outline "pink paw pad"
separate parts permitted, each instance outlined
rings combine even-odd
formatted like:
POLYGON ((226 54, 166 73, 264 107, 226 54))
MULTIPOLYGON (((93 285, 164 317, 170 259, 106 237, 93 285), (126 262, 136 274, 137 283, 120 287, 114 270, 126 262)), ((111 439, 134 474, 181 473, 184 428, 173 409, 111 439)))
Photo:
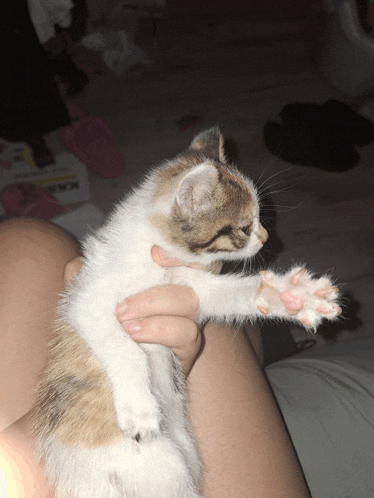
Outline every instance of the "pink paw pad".
POLYGON ((339 306, 335 304, 334 304, 330 306, 325 304, 322 304, 317 307, 317 311, 322 314, 328 314, 333 312, 339 315, 342 313, 342 308, 339 306))
POLYGON ((325 304, 321 304, 317 307, 317 311, 322 314, 326 314, 330 313, 333 309, 332 307, 325 304))
POLYGON ((323 298, 324 297, 326 297, 327 293, 327 289, 317 289, 314 293, 315 296, 323 298))
POLYGON ((300 319, 301 321, 306 327, 311 328, 312 328, 312 323, 310 319, 305 315, 306 316, 301 317, 300 319))
POLYGON ((269 308, 266 307, 262 305, 258 305, 258 310, 263 314, 267 315, 269 312, 269 308))
POLYGON ((303 307, 304 302, 302 297, 293 295, 290 291, 286 290, 287 291, 283 291, 280 295, 281 300, 285 303, 286 308, 293 311, 300 311, 303 307))
POLYGON ((300 284, 301 281, 306 274, 307 272, 306 268, 302 268, 304 269, 299 270, 293 275, 290 278, 290 284, 295 286, 300 284))
POLYGON ((259 272, 259 275, 261 275, 261 278, 262 282, 267 282, 271 279, 271 275, 269 271, 264 270, 259 272))

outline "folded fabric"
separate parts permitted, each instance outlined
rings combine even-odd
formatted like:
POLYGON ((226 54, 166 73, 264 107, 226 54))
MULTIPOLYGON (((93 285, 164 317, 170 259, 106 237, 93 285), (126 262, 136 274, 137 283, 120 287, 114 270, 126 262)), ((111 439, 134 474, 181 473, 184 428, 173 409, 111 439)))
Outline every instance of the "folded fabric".
POLYGON ((81 118, 70 126, 59 130, 57 134, 64 147, 72 152, 88 167, 92 169, 100 178, 109 179, 119 176, 122 172, 125 166, 123 157, 115 142, 113 135, 105 123, 97 117, 85 116, 79 106, 75 105, 70 108, 70 113, 73 118, 81 118))
POLYGON ((300 355, 296 355, 268 366, 266 372, 272 389, 278 403, 304 473, 311 495, 315 498, 368 498, 373 496, 374 482, 373 466, 374 462, 374 336, 351 340, 329 346, 314 349, 300 355))

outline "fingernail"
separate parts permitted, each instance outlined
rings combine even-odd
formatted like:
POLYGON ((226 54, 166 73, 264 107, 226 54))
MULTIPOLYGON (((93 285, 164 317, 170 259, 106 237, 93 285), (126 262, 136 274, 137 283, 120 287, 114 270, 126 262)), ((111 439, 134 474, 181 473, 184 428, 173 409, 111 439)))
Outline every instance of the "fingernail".
POLYGON ((141 327, 140 322, 136 321, 127 321, 129 322, 125 322, 123 325, 125 329, 129 334, 133 334, 138 332, 141 331, 141 327))
POLYGON ((121 315, 125 314, 128 308, 128 305, 126 300, 118 305, 116 309, 117 315, 121 315))
POLYGON ((161 248, 159 248, 159 255, 161 259, 161 260, 165 261, 163 260, 169 260, 170 258, 170 257, 166 252, 166 251, 161 248))

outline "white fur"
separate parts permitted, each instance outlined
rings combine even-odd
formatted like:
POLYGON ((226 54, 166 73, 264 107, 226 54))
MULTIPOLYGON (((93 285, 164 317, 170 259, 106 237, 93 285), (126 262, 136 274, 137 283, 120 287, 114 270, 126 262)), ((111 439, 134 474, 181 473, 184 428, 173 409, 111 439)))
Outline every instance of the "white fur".
MULTIPOLYGON (((192 286, 200 300, 201 320, 208 318, 227 319, 262 316, 257 307, 260 275, 245 277, 231 275, 219 276, 186 268, 163 268, 152 262, 151 247, 157 243, 175 257, 192 262, 209 263, 216 259, 251 257, 262 246, 255 234, 259 218, 254 219, 254 230, 245 248, 233 255, 225 252, 196 257, 172 246, 150 222, 150 215, 165 211, 165 203, 155 204, 153 194, 154 184, 152 175, 141 187, 119 205, 107 224, 94 235, 88 237, 84 245, 85 262, 81 271, 65 295, 59 310, 60 314, 86 342, 106 373, 112 385, 113 398, 119 426, 124 434, 123 440, 110 446, 91 449, 80 449, 67 446, 56 440, 41 439, 40 444, 41 452, 45 456, 47 472, 56 485, 58 498, 199 498, 201 491, 201 466, 186 414, 186 397, 182 390, 176 391, 173 376, 177 375, 171 351, 163 346, 137 344, 125 334, 115 315, 116 305, 131 295, 154 286, 171 283, 181 283, 192 286), (120 480, 122 486, 114 486, 109 477, 115 473, 120 480), (141 438, 139 442, 134 439, 138 434, 141 438)), ((289 317, 279 305, 272 316, 289 317)), ((286 287, 286 277, 279 276, 280 287, 286 287)))

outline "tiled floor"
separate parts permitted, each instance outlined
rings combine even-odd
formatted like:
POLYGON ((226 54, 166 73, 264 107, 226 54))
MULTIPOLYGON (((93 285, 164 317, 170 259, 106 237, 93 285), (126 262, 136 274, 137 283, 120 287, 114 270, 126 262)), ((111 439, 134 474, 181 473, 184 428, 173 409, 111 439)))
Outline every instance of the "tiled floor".
MULTIPOLYGON (((331 97, 343 100, 343 96, 324 81, 317 69, 317 43, 321 29, 321 12, 314 6, 299 2, 300 10, 291 8, 275 11, 270 8, 230 13, 202 13, 167 11, 164 17, 156 21, 156 36, 143 40, 155 62, 151 68, 134 68, 120 77, 110 74, 94 77, 79 101, 89 113, 103 118, 112 130, 126 160, 127 168, 122 177, 110 181, 91 176, 93 201, 107 213, 115 201, 139 179, 147 168, 173 156, 187 146, 195 133, 218 122, 237 153, 239 166, 253 178, 259 179, 270 192, 276 216, 270 223, 271 239, 264 249, 264 256, 273 258, 272 266, 285 268, 294 263, 305 263, 316 271, 331 273, 344 293, 344 313, 339 325, 323 329, 323 337, 345 339, 351 336, 373 333, 374 232, 373 228, 374 202, 373 183, 374 149, 369 146, 361 151, 362 161, 353 169, 344 173, 330 173, 311 167, 291 165, 272 156, 263 143, 262 129, 267 120, 274 120, 285 103, 298 101, 322 103, 331 97), (178 132, 173 125, 177 119, 190 114, 201 116, 203 122, 188 131, 178 132)), ((286 354, 290 345, 283 349, 278 336, 272 358, 286 354)), ((293 332, 297 340, 305 339, 304 332, 293 332)), ((279 329, 272 327, 271 337, 279 329)), ((323 343, 321 335, 317 342, 323 343)))

